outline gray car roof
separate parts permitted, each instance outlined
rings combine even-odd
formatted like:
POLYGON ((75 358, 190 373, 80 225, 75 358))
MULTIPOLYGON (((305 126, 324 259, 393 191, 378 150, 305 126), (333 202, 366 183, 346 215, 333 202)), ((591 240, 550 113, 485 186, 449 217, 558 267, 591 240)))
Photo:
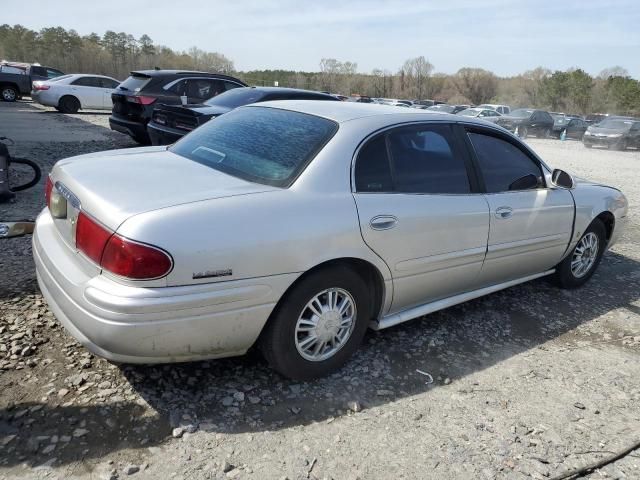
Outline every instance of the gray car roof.
POLYGON ((309 100, 282 100, 276 101, 263 102, 258 105, 248 106, 243 108, 270 107, 294 111, 322 117, 332 120, 338 123, 342 123, 361 118, 387 115, 394 118, 389 118, 389 122, 427 120, 456 122, 463 121, 467 123, 477 123, 482 126, 488 123, 481 120, 475 120, 471 117, 461 117, 457 115, 431 112, 415 109, 385 105, 365 103, 347 102, 329 102, 309 100))

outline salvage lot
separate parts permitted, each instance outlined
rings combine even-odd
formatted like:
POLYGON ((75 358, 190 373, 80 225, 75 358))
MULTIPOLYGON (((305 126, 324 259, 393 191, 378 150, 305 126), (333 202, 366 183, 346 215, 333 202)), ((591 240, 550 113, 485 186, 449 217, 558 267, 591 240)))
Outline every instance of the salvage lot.
MULTIPOLYGON (((136 478, 337 478, 545 478, 599 460, 640 440, 640 249, 637 240, 640 229, 640 181, 637 175, 640 151, 587 150, 579 142, 531 139, 528 143, 553 166, 621 188, 630 200, 630 223, 623 239, 605 257, 594 278, 582 290, 561 291, 541 279, 377 333, 369 332, 362 348, 346 368, 328 378, 308 383, 293 383, 271 372, 257 354, 227 360, 163 366, 115 366, 91 355, 60 328, 37 292, 29 238, 3 240, 0 247, 0 478, 126 478, 128 470, 136 478), (416 371, 430 372, 435 383, 426 384, 428 377, 416 371)), ((108 130, 107 114, 64 115, 26 102, 0 105, 0 134, 17 140, 11 154, 36 160, 47 171, 56 160, 79 153, 134 146, 127 137, 108 130)), ((19 195, 17 203, 0 205, 0 220, 34 218, 43 203, 42 185, 19 195)), ((637 451, 590 477, 640 478, 640 459, 637 451)))

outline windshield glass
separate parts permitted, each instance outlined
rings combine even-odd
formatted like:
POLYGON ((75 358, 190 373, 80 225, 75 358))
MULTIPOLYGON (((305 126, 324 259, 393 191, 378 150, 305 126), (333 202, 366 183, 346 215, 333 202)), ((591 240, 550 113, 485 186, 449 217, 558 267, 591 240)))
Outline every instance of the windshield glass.
POLYGON ((212 98, 206 101, 205 104, 211 106, 219 106, 231 109, 237 108, 237 107, 260 101, 266 94, 265 92, 248 87, 246 88, 237 88, 227 91, 212 98))
POLYGON ((170 147, 170 151, 206 166, 252 182, 280 187, 288 187, 337 131, 337 124, 327 119, 297 112, 263 107, 248 107, 231 111, 197 129, 170 147))
POLYGON ((435 105, 427 108, 427 110, 444 112, 447 113, 451 113, 454 111, 454 107, 450 105, 445 105, 439 104, 441 105, 435 105))
POLYGON ((633 120, 615 119, 611 119, 607 118, 598 123, 597 127, 610 129, 623 130, 629 130, 633 123, 633 120))
POLYGON ((130 91, 134 92, 138 92, 142 90, 147 83, 151 80, 151 77, 144 75, 131 75, 123 82, 118 86, 118 89, 130 91))
POLYGON ((533 114, 534 110, 524 109, 518 109, 513 111, 512 111, 510 115, 515 117, 526 118, 530 117, 533 114))
POLYGON ((458 111, 458 115, 468 116, 473 117, 478 116, 478 115, 481 111, 482 110, 470 109, 466 109, 459 112, 458 111))
POLYGON ((74 75, 69 74, 61 76, 52 78, 47 80, 47 82, 55 82, 72 77, 74 75))

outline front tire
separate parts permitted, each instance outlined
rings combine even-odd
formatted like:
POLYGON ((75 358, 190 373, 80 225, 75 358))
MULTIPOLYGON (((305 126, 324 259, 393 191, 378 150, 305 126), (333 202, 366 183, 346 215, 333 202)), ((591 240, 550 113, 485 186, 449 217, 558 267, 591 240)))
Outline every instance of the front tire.
POLYGON ((600 262, 606 246, 606 231, 604 225, 599 219, 595 219, 587 229, 570 254, 556 267, 555 278, 556 282, 561 288, 570 289, 576 288, 581 286, 589 280, 597 268, 600 262))
POLYGON ((551 130, 547 128, 543 130, 541 138, 549 139, 551 136, 551 130))
POLYGON ((324 376, 343 366, 360 345, 367 328, 371 315, 371 303, 368 297, 368 290, 364 281, 356 272, 345 266, 337 266, 319 270, 310 274, 291 289, 276 308, 260 340, 260 348, 264 356, 272 368, 287 377, 297 380, 308 380, 324 376))

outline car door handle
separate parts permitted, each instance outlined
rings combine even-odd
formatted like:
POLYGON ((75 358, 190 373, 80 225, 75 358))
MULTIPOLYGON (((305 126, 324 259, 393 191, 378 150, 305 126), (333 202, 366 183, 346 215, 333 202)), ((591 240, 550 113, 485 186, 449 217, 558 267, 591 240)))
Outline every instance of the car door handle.
POLYGON ((378 215, 380 216, 373 217, 370 222, 370 227, 375 230, 387 230, 395 227, 398 221, 396 217, 389 215, 378 215))
POLYGON ((504 206, 496 209, 495 214, 496 217, 502 219, 507 219, 511 217, 513 213, 513 209, 510 207, 504 206))

